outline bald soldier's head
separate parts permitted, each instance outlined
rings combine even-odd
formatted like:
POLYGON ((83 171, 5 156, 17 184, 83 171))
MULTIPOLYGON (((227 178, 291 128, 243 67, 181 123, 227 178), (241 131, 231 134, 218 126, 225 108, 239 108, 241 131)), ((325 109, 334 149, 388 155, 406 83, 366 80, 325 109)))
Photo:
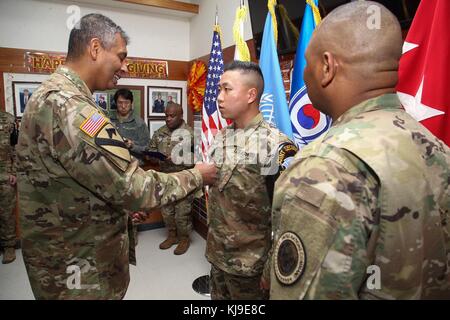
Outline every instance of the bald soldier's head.
POLYGON ((304 77, 310 99, 316 108, 329 115, 335 120, 347 110, 353 106, 365 100, 387 93, 393 93, 398 79, 397 72, 402 49, 401 29, 398 20, 390 11, 380 4, 372 1, 357 1, 338 7, 329 14, 316 29, 305 54, 307 65, 304 72, 304 77))
POLYGON ((175 129, 179 128, 183 121, 183 110, 181 105, 173 102, 169 102, 165 110, 166 119, 165 119, 167 127, 171 130, 175 130, 175 129))

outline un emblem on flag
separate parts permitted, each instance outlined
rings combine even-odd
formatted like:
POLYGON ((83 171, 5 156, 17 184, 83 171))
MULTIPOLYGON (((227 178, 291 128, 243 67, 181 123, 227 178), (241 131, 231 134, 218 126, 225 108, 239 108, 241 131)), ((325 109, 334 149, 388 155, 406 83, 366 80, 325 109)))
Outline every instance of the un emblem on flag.
POLYGON ((306 86, 304 86, 298 91, 297 91, 291 99, 290 108, 290 115, 295 141, 299 147, 307 144, 315 139, 327 131, 331 124, 331 118, 320 112, 312 106, 312 104, 307 94, 306 86))
POLYGON ((261 98, 259 108, 264 120, 270 124, 275 125, 274 105, 274 101, 273 94, 269 93, 264 93, 261 98))

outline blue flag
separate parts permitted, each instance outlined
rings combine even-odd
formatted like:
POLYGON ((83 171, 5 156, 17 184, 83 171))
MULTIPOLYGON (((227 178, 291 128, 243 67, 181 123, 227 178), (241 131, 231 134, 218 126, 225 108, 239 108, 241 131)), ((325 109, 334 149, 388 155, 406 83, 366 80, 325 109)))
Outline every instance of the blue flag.
POLYGON ((316 17, 314 17, 313 10, 310 4, 310 1, 306 1, 305 10, 302 23, 301 32, 298 43, 291 85, 291 91, 289 109, 294 139, 299 148, 307 144, 327 131, 331 124, 331 118, 325 115, 314 108, 308 96, 303 78, 303 74, 306 64, 304 56, 307 47, 312 36, 313 30, 320 21, 320 15, 317 8, 318 0, 313 0, 316 10, 316 17))
POLYGON ((274 35, 274 31, 272 21, 272 17, 269 11, 266 20, 264 30, 259 64, 263 74, 265 83, 263 95, 262 95, 259 107, 265 121, 274 125, 282 132, 292 139, 293 136, 291 124, 289 116, 289 111, 278 58, 274 35))

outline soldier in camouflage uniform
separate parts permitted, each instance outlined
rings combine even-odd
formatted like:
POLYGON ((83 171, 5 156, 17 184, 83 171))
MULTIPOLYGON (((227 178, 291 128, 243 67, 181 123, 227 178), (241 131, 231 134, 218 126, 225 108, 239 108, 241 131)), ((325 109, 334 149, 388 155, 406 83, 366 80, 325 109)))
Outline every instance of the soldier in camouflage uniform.
POLYGON ((125 62, 127 37, 120 27, 108 18, 98 14, 89 14, 71 31, 66 66, 61 66, 34 92, 24 114, 17 150, 19 200, 23 255, 33 293, 37 299, 120 299, 125 295, 129 281, 129 235, 130 218, 123 210, 147 210, 178 200, 201 188, 202 183, 212 183, 216 169, 213 165, 199 164, 193 169, 171 174, 144 171, 138 167, 138 161, 131 157, 122 138, 106 116, 100 110, 92 99, 92 91, 111 89, 127 69, 125 62))
MULTIPOLYGON (((187 125, 183 119, 183 110, 180 104, 171 103, 167 106, 165 111, 166 117, 166 125, 158 129, 152 136, 149 147, 150 151, 157 151, 167 156, 166 160, 160 161, 161 171, 166 173, 177 172, 193 167, 193 160, 191 155, 175 154, 178 152, 172 152, 177 145, 179 150, 185 150, 192 154, 193 142, 193 131, 191 127, 187 125), (182 159, 176 158, 186 156, 187 163, 183 163, 182 159), (184 146, 180 146, 179 143, 184 143, 184 146)), ((161 208, 161 212, 166 226, 168 230, 168 237, 158 247, 163 250, 168 249, 173 245, 178 243, 178 246, 174 249, 174 254, 179 255, 184 254, 190 246, 190 235, 192 228, 192 217, 191 213, 193 197, 189 195, 187 198, 161 208)))
POLYGON ((125 140, 126 145, 130 151, 131 155, 135 157, 139 160, 141 165, 143 164, 144 152, 149 143, 150 138, 148 128, 144 121, 133 113, 133 94, 129 89, 123 88, 116 91, 114 98, 117 108, 117 113, 113 116, 111 116, 111 120, 116 127, 120 134, 125 140))
POLYGON ((215 161, 219 172, 218 182, 210 188, 208 206, 208 228, 206 256, 211 265, 211 299, 268 299, 268 291, 260 289, 260 281, 264 265, 271 247, 271 208, 273 184, 280 171, 297 151, 296 146, 281 132, 264 121, 259 109, 260 98, 264 87, 263 75, 258 65, 250 62, 241 62, 235 61, 226 67, 219 84, 220 92, 217 100, 222 114, 226 119, 232 119, 234 123, 217 134, 209 152, 211 159, 215 161))
POLYGON ((305 55, 307 63, 304 76, 310 98, 316 108, 332 117, 334 123, 328 133, 302 150, 276 184, 273 207, 273 222, 275 237, 271 276, 271 299, 450 299, 450 225, 449 221, 450 195, 450 167, 449 148, 403 110, 395 91, 399 58, 402 53, 402 40, 400 26, 394 15, 378 3, 366 1, 350 3, 338 8, 327 16, 315 31, 305 55), (369 6, 377 6, 380 10, 380 28, 367 28, 369 6))
POLYGON ((13 262, 16 258, 15 254, 16 234, 16 218, 13 211, 16 201, 16 193, 14 187, 16 183, 15 168, 14 164, 15 154, 13 143, 15 131, 15 120, 14 116, 4 111, 0 111, 0 245, 3 249, 3 254, 2 263, 4 264, 13 262))

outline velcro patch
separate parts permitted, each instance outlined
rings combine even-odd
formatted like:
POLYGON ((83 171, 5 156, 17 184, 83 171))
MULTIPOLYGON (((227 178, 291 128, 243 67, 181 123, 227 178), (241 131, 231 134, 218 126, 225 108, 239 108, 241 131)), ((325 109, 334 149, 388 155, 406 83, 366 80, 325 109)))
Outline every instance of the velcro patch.
POLYGON ((94 111, 82 122, 79 128, 84 132, 91 137, 93 137, 101 130, 105 123, 107 123, 107 119, 102 115, 98 112, 94 111))
POLYGON ((317 208, 321 207, 324 200, 325 200, 326 194, 322 191, 309 185, 304 182, 301 182, 298 187, 296 193, 299 198, 306 202, 307 202, 317 208))

